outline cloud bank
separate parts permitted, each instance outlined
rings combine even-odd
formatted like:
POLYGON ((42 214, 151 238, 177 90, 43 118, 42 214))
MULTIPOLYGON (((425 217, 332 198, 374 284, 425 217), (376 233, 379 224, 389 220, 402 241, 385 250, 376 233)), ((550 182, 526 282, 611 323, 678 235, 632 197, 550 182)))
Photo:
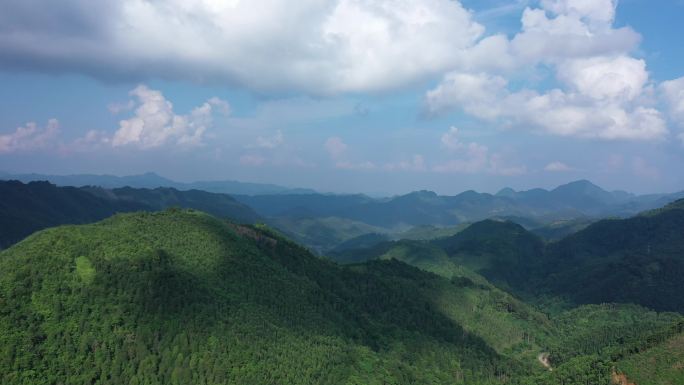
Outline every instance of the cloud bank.
POLYGON ((296 90, 314 94, 373 91, 397 87, 447 70, 463 59, 464 51, 474 47, 485 28, 473 21, 471 15, 458 1, 442 0, 304 0, 295 2, 283 0, 158 0, 154 1, 136 0, 68 0, 57 2, 46 0, 5 0, 0 7, 0 66, 58 72, 80 72, 107 79, 119 77, 140 80, 153 76, 202 82, 219 82, 242 85, 259 91, 296 90))
MULTIPOLYGON (((538 8, 526 8, 521 18, 522 30, 512 38, 499 41, 499 50, 488 50, 492 61, 502 60, 511 64, 506 69, 485 71, 457 69, 446 74, 440 84, 426 93, 427 110, 433 114, 456 109, 483 120, 496 123, 500 126, 522 128, 555 135, 612 140, 655 140, 664 138, 669 132, 665 117, 657 107, 652 83, 644 60, 630 55, 641 37, 628 27, 613 28, 617 0, 582 1, 576 0, 543 0, 538 8), (515 89, 508 81, 512 71, 531 66, 540 73, 550 70, 554 77, 546 80, 542 88, 529 83, 515 89)), ((662 87, 668 95, 676 94, 680 85, 666 82, 662 87)), ((672 114, 677 115, 678 107, 674 105, 672 114)))

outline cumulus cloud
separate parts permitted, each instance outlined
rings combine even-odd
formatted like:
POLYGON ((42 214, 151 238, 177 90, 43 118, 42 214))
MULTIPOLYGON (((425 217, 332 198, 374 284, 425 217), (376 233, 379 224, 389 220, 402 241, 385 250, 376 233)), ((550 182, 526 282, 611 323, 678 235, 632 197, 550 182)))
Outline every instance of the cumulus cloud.
POLYGON ((46 0, 5 0, 0 17, 0 66, 56 72, 83 72, 102 78, 123 77, 141 79, 152 76, 207 82, 237 83, 258 90, 294 89, 314 93, 356 92, 392 88, 448 69, 463 59, 467 50, 477 44, 485 30, 457 0, 337 0, 333 1, 239 0, 226 1, 204 0, 103 0, 96 3, 85 0, 65 0, 58 3, 46 0))
POLYGON ((201 145, 204 133, 212 124, 212 112, 215 107, 225 112, 229 112, 229 108, 226 102, 216 98, 211 99, 200 106, 195 108, 187 115, 178 115, 174 112, 172 103, 165 98, 161 92, 142 85, 135 88, 130 94, 137 99, 138 104, 133 117, 119 121, 119 128, 114 134, 111 141, 113 147, 128 146, 133 146, 143 149, 155 148, 169 144, 186 147, 201 145))
POLYGON ((459 137, 458 138, 459 133, 459 129, 453 125, 448 131, 441 136, 441 142, 442 146, 451 150, 455 150, 460 149, 464 146, 459 137))
POLYGON ((673 120, 678 124, 684 127, 684 77, 664 82, 660 86, 660 90, 669 108, 669 112, 673 120))
POLYGON ((616 54, 630 51, 640 42, 640 35, 628 27, 618 28, 613 28, 617 0, 553 0, 540 2, 541 8, 526 8, 521 18, 522 30, 511 40, 511 49, 521 63, 552 62, 572 58, 616 54))
POLYGON ((510 40, 508 51, 518 66, 526 64, 536 68, 553 70, 557 85, 543 89, 524 87, 513 90, 504 76, 495 72, 473 72, 460 69, 447 73, 436 87, 426 93, 426 106, 429 113, 434 114, 454 109, 459 109, 472 116, 504 126, 530 129, 555 135, 612 140, 652 140, 664 138, 669 133, 664 115, 656 108, 652 95, 653 89, 644 60, 631 57, 628 52, 638 43, 638 35, 629 28, 613 29, 616 2, 609 0, 588 1, 543 0, 539 9, 526 8, 522 17, 523 30, 510 40))
POLYGON ((563 162, 555 161, 546 165, 544 168, 545 171, 554 172, 564 172, 571 171, 574 169, 563 162))
POLYGON ((38 150, 57 146, 56 141, 60 132, 58 119, 50 119, 47 123, 45 127, 40 127, 34 122, 30 122, 23 126, 17 128, 14 132, 7 134, 0 134, 0 154, 5 153, 12 153, 38 150))

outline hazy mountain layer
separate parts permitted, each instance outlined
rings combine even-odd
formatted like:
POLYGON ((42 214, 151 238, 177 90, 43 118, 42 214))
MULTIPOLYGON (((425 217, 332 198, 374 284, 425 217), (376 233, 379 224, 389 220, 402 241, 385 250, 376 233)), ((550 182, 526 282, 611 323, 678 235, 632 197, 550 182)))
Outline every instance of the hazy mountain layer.
POLYGON ((91 187, 78 188, 70 187, 58 187, 47 182, 33 182, 26 184, 16 181, 0 182, 0 248, 5 248, 38 230, 62 224, 76 224, 94 222, 110 216, 117 212, 146 211, 154 211, 174 206, 203 210, 221 218, 229 218, 241 223, 253 223, 260 218, 254 211, 225 194, 217 194, 194 190, 188 191, 179 191, 171 188, 143 189, 126 188, 109 190, 91 187))

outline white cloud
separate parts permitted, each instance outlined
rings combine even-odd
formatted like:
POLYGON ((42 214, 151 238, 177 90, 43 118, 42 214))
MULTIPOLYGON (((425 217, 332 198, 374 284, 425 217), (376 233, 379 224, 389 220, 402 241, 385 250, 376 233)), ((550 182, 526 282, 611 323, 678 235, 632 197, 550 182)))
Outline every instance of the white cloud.
POLYGON ((284 137, 281 130, 277 130, 276 134, 272 136, 268 137, 262 136, 257 137, 256 142, 256 147, 260 148, 273 149, 281 145, 284 141, 284 137))
POLYGON ((151 1, 129 0, 105 0, 95 3, 84 0, 66 0, 58 4, 48 0, 37 0, 28 8, 23 0, 6 0, 0 18, 0 64, 52 71, 83 72, 103 78, 130 77, 140 80, 150 76, 208 82, 238 83, 257 90, 292 89, 319 94, 325 93, 369 91, 396 87, 442 72, 458 63, 483 34, 484 28, 472 20, 472 15, 456 0, 304 0, 295 2, 283 0, 163 0, 151 1))
POLYGON ((39 127, 35 122, 28 122, 25 126, 19 127, 12 133, 0 135, 0 154, 5 153, 9 153, 33 151, 57 146, 56 141, 60 131, 59 127, 59 123, 57 119, 50 119, 44 128, 39 127))
POLYGON ((324 146, 326 150, 332 158, 338 158, 346 152, 347 146, 340 137, 330 137, 325 142, 324 146))
POLYGON ((571 171, 574 169, 563 162, 555 161, 546 165, 544 169, 545 171, 554 172, 564 172, 571 171))
POLYGON ((600 100, 631 101, 641 95, 649 77, 646 68, 646 63, 642 60, 622 55, 615 57, 595 57, 584 59, 576 59, 563 62, 558 69, 558 78, 581 95, 600 100))
POLYGON ((217 97, 212 97, 206 102, 210 105, 219 113, 220 113, 226 116, 230 115, 232 111, 229 103, 228 102, 217 97))
POLYGON ((589 57, 599 55, 608 55, 627 52, 633 49, 640 41, 640 35, 628 27, 616 29, 612 28, 615 12, 615 2, 608 0, 576 0, 564 1, 542 1, 542 8, 538 9, 527 8, 523 13, 521 20, 522 24, 522 31, 511 40, 512 50, 521 62, 534 63, 541 61, 552 62, 569 58, 589 57))
POLYGON ((155 148, 169 144, 185 147, 189 147, 201 145, 204 133, 212 124, 212 114, 214 107, 225 113, 229 112, 228 104, 220 99, 213 98, 198 107, 194 108, 189 115, 178 115, 174 113, 172 103, 166 99, 160 91, 150 89, 142 84, 130 92, 138 101, 138 106, 133 117, 120 121, 120 126, 111 139, 111 143, 113 147, 126 146, 133 146, 143 149, 155 148))
POLYGON ((660 90, 669 108, 670 115, 676 123, 684 127, 684 77, 679 77, 681 78, 663 82, 660 86, 660 90))
POLYGON ((631 57, 628 52, 639 42, 638 34, 627 28, 613 29, 616 2, 609 0, 549 0, 541 2, 542 9, 525 9, 522 18, 523 29, 510 41, 506 60, 542 71, 552 69, 558 84, 556 88, 543 81, 541 87, 523 87, 513 91, 505 77, 495 71, 475 72, 458 69, 446 74, 438 85, 426 93, 426 109, 433 114, 452 109, 459 109, 472 116, 507 127, 520 128, 556 135, 611 140, 655 140, 664 138, 669 132, 663 115, 656 109, 645 61, 631 57))
POLYGON ((426 97, 427 106, 430 113, 438 113, 456 107, 461 107, 465 112, 484 119, 492 119, 497 117, 500 113, 495 102, 506 86, 508 81, 499 76, 493 76, 483 73, 473 74, 457 72, 452 72, 445 75, 441 83, 434 89, 427 92, 426 97))
POLYGON ((590 25, 601 26, 610 26, 614 20, 617 4, 617 0, 542 0, 541 3, 543 8, 557 15, 564 15, 579 19, 587 20, 590 25))
POLYGON ((456 126, 451 126, 449 130, 441 136, 441 142, 442 146, 448 149, 453 150, 457 150, 463 148, 464 144, 460 141, 459 137, 459 130, 456 126))

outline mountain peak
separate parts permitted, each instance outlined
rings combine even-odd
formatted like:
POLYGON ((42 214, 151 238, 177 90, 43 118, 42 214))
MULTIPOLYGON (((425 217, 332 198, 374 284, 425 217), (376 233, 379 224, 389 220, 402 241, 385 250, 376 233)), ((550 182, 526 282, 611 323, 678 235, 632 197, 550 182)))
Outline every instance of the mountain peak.
POLYGON ((495 195, 497 196, 510 197, 515 195, 516 193, 517 192, 513 189, 509 187, 505 187, 498 191, 495 195))
POLYGON ((599 189, 604 190, 590 181, 585 179, 580 179, 582 180, 578 180, 567 183, 559 186, 555 189, 553 190, 572 188, 588 188, 599 189))

